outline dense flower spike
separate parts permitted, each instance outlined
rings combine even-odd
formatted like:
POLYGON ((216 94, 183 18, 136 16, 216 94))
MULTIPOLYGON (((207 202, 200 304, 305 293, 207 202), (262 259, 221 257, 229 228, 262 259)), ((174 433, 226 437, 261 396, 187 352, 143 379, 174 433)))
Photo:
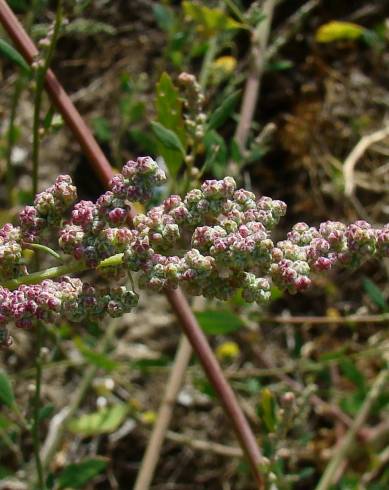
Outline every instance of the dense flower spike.
POLYGON ((287 235, 287 239, 273 243, 272 231, 286 211, 286 203, 263 196, 257 199, 253 193, 236 187, 232 178, 205 181, 200 188, 192 190, 183 197, 171 195, 160 205, 131 219, 130 201, 146 202, 165 179, 164 173, 150 157, 141 157, 126 164, 121 172, 112 179, 109 190, 95 202, 81 201, 74 205, 76 190, 67 176, 59 176, 54 185, 37 196, 33 206, 27 206, 20 214, 20 228, 7 224, 0 229, 0 281, 3 285, 11 279, 20 278, 20 284, 28 272, 23 260, 23 248, 34 242, 45 242, 44 231, 56 232, 58 248, 87 268, 95 269, 108 280, 110 287, 97 289, 76 278, 64 277, 58 281, 45 280, 35 285, 22 285, 13 291, 0 286, 0 346, 11 343, 6 326, 12 320, 19 327, 29 328, 35 320, 52 321, 61 318, 79 322, 87 318, 97 318, 106 313, 114 318, 134 308, 138 297, 131 288, 111 285, 120 278, 138 271, 138 286, 159 291, 165 288, 174 288, 181 284, 191 294, 226 300, 239 289, 245 301, 263 303, 269 301, 272 283, 294 294, 312 285, 312 274, 330 269, 337 265, 354 267, 372 256, 389 257, 389 224, 378 230, 362 220, 347 226, 337 221, 327 221, 317 228, 298 222, 287 235), (100 262, 110 257, 116 258, 103 267, 100 262))

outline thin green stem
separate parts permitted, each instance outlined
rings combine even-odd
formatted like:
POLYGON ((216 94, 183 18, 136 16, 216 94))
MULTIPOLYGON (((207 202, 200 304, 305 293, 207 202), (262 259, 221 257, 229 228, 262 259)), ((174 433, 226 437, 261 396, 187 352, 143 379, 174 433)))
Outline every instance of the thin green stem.
POLYGON ((206 52, 202 66, 199 78, 199 83, 203 90, 205 89, 208 81, 210 68, 215 57, 217 52, 217 36, 215 35, 210 39, 207 51, 206 52))
POLYGON ((43 66, 37 68, 35 80, 36 85, 35 89, 34 106, 33 129, 33 138, 32 161, 33 166, 32 175, 32 192, 34 196, 37 194, 38 188, 39 155, 40 145, 40 116, 44 87, 45 77, 51 63, 55 48, 58 39, 62 18, 62 1, 59 0, 56 12, 56 16, 53 33, 43 66))
POLYGON ((37 284, 47 279, 52 279, 60 277, 66 275, 84 271, 90 269, 84 262, 80 261, 81 262, 74 262, 60 266, 53 267, 42 271, 38 271, 34 273, 24 276, 19 277, 8 281, 2 284, 2 286, 10 290, 13 290, 24 284, 28 285, 37 284))
POLYGON ((36 371, 35 382, 34 407, 33 414, 33 422, 32 431, 34 450, 34 455, 39 487, 40 490, 45 490, 46 488, 43 467, 40 455, 40 424, 39 417, 41 406, 41 392, 42 370, 42 365, 41 350, 43 338, 43 326, 40 321, 37 324, 36 347, 36 354, 35 367, 36 371))
POLYGON ((7 141, 6 164, 6 179, 7 199, 10 206, 13 207, 15 199, 14 200, 13 191, 15 178, 12 160, 12 155, 15 142, 15 135, 16 129, 15 122, 19 100, 25 83, 25 78, 23 74, 21 74, 16 81, 12 97, 8 128, 7 141))
POLYGON ((58 260, 62 261, 62 257, 55 251, 49 247, 36 243, 30 243, 24 242, 23 244, 23 248, 26 249, 41 251, 48 254, 53 256, 54 257, 58 260))

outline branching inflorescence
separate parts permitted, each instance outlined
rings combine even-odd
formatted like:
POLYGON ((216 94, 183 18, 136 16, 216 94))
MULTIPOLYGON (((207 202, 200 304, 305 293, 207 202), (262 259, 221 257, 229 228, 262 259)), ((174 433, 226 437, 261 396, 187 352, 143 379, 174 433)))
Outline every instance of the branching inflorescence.
POLYGON ((271 284, 295 294, 310 287, 312 273, 329 270, 337 265, 356 266, 369 257, 389 257, 389 224, 377 230, 363 220, 347 226, 339 222, 328 221, 315 228, 303 223, 297 223, 287 235, 287 239, 274 244, 271 237, 272 231, 286 211, 286 203, 263 196, 257 199, 253 193, 243 189, 236 190, 235 181, 229 176, 220 181, 206 180, 199 189, 190 190, 184 198, 172 195, 146 213, 132 217, 130 203, 136 201, 144 203, 150 200, 154 189, 165 181, 165 174, 150 157, 141 157, 134 161, 129 161, 111 181, 109 190, 94 203, 90 201, 76 202, 77 194, 69 176, 59 176, 53 186, 36 196, 33 206, 28 206, 19 214, 19 227, 7 224, 0 229, 0 320, 3 345, 10 342, 5 326, 13 320, 18 327, 31 327, 36 320, 51 321, 62 318, 77 322, 87 318, 96 318, 106 313, 115 318, 137 306, 138 296, 131 287, 121 285, 122 279, 134 272, 138 272, 138 286, 159 291, 181 285, 191 294, 227 300, 239 289, 245 301, 263 303, 270 299, 271 284), (34 245, 47 246, 52 244, 64 254, 72 256, 73 262, 58 269, 59 280, 45 279, 45 272, 29 275, 23 259, 23 249, 34 245), (93 269, 108 278, 106 287, 98 288, 79 279, 66 276, 66 271, 93 269), (74 268, 74 263, 80 263, 80 268, 74 268))

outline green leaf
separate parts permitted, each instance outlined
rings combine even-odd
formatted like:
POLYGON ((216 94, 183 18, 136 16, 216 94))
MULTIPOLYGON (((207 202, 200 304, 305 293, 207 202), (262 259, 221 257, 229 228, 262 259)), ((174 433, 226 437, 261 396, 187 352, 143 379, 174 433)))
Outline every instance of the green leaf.
POLYGON ((212 130, 216 129, 222 125, 232 114, 239 99, 240 95, 240 90, 234 92, 227 97, 225 99, 221 105, 217 108, 211 116, 208 123, 208 130, 212 130))
POLYGON ((157 23, 160 28, 165 31, 168 32, 172 31, 174 27, 175 21, 174 11, 170 8, 165 5, 159 3, 155 3, 152 7, 153 12, 157 23))
POLYGON ((10 61, 18 66, 26 74, 31 74, 31 68, 20 53, 12 46, 4 40, 0 38, 0 54, 2 55, 10 61))
POLYGON ((388 304, 383 294, 379 288, 369 279, 368 278, 364 278, 363 282, 363 286, 366 292, 370 298, 373 302, 375 304, 383 311, 387 311, 388 309, 388 304))
POLYGON ((342 372, 344 376, 352 382, 359 390, 363 392, 366 390, 366 386, 365 377, 361 371, 357 368, 355 364, 350 358, 344 358, 339 361, 339 365, 342 372))
POLYGON ((74 342, 77 347, 82 354, 86 361, 87 361, 91 364, 103 369, 107 371, 112 371, 118 367, 118 363, 113 360, 106 355, 102 353, 96 352, 91 349, 85 345, 81 338, 77 337, 74 342))
POLYGON ((15 401, 14 395, 11 383, 9 378, 7 374, 4 370, 0 370, 0 402, 9 407, 11 408, 15 401))
POLYGON ((104 117, 98 116, 94 118, 91 120, 93 130, 98 140, 102 142, 106 142, 110 141, 112 137, 112 133, 110 128, 109 123, 104 117))
POLYGON ((221 31, 241 29, 247 27, 243 24, 238 22, 231 17, 228 16, 222 9, 216 8, 212 8, 190 1, 184 1, 182 5, 186 17, 198 25, 198 30, 203 33, 208 37, 212 36, 221 31))
POLYGON ((158 147, 158 151, 164 159, 170 174, 173 179, 177 174, 183 161, 185 155, 186 141, 186 135, 182 113, 182 102, 178 90, 174 85, 170 77, 167 73, 163 73, 157 85, 156 98, 157 123, 158 123, 175 134, 175 146, 172 148, 163 143, 157 136, 159 142, 158 147))
POLYGON ((38 418, 39 422, 41 422, 46 419, 51 417, 55 410, 55 408, 53 404, 48 404, 44 406, 39 410, 38 418))
POLYGON ((260 402, 259 409, 261 417, 265 425, 268 432, 274 432, 276 428, 277 424, 276 407, 276 403, 273 395, 269 388, 263 388, 261 391, 260 402))
POLYGON ((154 133, 157 138, 167 149, 174 150, 180 152, 185 157, 185 150, 181 142, 176 133, 159 123, 155 121, 151 121, 151 126, 154 133))
POLYGON ((317 30, 315 34, 315 38, 316 42, 321 43, 327 43, 335 41, 344 40, 355 40, 361 38, 365 30, 364 27, 354 23, 349 22, 337 21, 331 21, 327 23, 320 26, 317 30))
POLYGON ((229 311, 225 310, 207 310, 205 311, 194 313, 201 327, 205 333, 212 335, 228 334, 237 330, 244 326, 244 322, 237 316, 229 311))
POLYGON ((205 162, 202 169, 202 173, 206 172, 211 171, 213 175, 217 178, 223 178, 225 175, 225 170, 228 160, 228 152, 226 144, 223 138, 216 131, 212 130, 207 132, 204 139, 204 145, 206 149, 206 157, 205 162))
POLYGON ((106 468, 108 462, 104 459, 98 458, 90 458, 79 463, 69 464, 59 475, 56 480, 59 489, 68 488, 73 488, 77 489, 82 487, 106 468))
POLYGON ((91 436, 101 434, 114 432, 121 424, 127 415, 129 408, 125 403, 120 403, 93 413, 80 416, 69 421, 68 428, 71 432, 85 436, 91 436))

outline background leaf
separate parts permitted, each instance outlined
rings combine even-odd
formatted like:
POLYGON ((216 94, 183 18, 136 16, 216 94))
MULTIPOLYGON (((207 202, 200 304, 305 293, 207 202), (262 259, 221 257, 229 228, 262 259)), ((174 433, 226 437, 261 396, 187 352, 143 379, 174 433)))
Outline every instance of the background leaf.
POLYGON ((93 413, 80 416, 69 421, 68 428, 71 432, 85 436, 89 436, 106 433, 110 433, 116 430, 124 420, 127 414, 129 409, 128 405, 121 403, 103 409, 93 413))
POLYGON ((226 334, 237 330, 244 326, 243 321, 236 315, 226 310, 222 311, 216 310, 207 310, 205 311, 194 313, 200 325, 204 332, 208 334, 215 335, 226 334))
POLYGON ((364 278, 363 282, 363 286, 366 292, 374 304, 375 303, 382 311, 386 311, 389 309, 388 306, 387 302, 383 294, 379 288, 369 279, 368 278, 364 278))
POLYGON ((14 47, 4 40, 0 38, 0 54, 2 55, 10 61, 18 66, 25 74, 29 74, 32 72, 30 67, 23 57, 14 47))
POLYGON ((238 90, 227 96, 221 105, 214 112, 211 116, 209 120, 208 127, 209 130, 217 129, 219 127, 230 117, 234 110, 239 99, 241 90, 238 90))
POLYGON ((13 391, 11 383, 9 378, 7 374, 4 370, 0 370, 0 401, 7 406, 10 407, 14 404, 15 400, 13 391))
POLYGON ((93 458, 77 463, 68 465, 59 475, 57 479, 58 489, 69 488, 73 488, 77 489, 82 487, 97 475, 101 473, 107 467, 107 461, 100 458, 93 458))
POLYGON ((337 21, 331 21, 319 27, 315 34, 315 38, 316 42, 323 43, 327 43, 335 41, 344 40, 355 40, 361 38, 365 30, 365 28, 357 24, 349 22, 337 21))
POLYGON ((156 135, 159 142, 158 151, 164 159, 170 174, 174 179, 177 174, 184 159, 186 143, 186 136, 182 114, 182 102, 179 96, 178 90, 174 85, 170 77, 167 73, 163 73, 157 85, 156 103, 157 117, 157 122, 166 129, 172 131, 176 137, 174 144, 171 137, 162 134, 164 132, 160 128, 152 127, 153 131, 156 135), (165 142, 160 140, 165 137, 165 142))
POLYGON ((176 133, 159 123, 155 121, 151 121, 151 126, 154 133, 157 138, 167 149, 174 150, 180 152, 184 157, 185 151, 181 142, 176 133))

